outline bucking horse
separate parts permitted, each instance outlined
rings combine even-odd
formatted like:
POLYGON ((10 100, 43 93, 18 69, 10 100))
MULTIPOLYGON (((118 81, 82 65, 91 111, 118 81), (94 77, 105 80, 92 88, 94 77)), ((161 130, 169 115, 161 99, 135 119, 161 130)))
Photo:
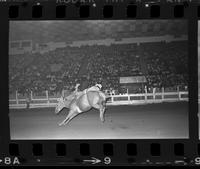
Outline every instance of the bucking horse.
POLYGON ((74 117, 83 112, 89 111, 90 109, 94 108, 99 110, 100 114, 100 119, 103 123, 104 121, 104 115, 106 108, 106 102, 109 97, 105 95, 102 91, 98 90, 94 90, 96 91, 77 92, 79 93, 76 97, 72 97, 72 95, 71 95, 67 97, 62 97, 58 99, 58 102, 55 109, 55 113, 57 114, 64 108, 68 108, 69 110, 69 112, 66 118, 60 124, 59 122, 59 126, 68 124, 74 117))

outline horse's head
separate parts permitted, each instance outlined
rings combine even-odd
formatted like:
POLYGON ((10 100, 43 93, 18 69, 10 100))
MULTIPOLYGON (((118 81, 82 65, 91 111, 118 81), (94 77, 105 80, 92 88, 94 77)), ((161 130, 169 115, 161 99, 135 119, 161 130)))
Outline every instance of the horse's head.
POLYGON ((57 114, 65 107, 66 107, 64 98, 62 97, 57 100, 58 102, 55 109, 55 114, 57 114))

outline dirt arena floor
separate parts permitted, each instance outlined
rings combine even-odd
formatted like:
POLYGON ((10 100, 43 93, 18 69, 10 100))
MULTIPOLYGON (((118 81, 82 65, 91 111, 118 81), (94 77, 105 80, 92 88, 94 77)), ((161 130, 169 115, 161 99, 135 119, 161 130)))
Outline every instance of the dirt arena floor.
POLYGON ((27 139, 35 140, 48 139, 56 140, 65 139, 98 139, 156 139, 179 138, 189 138, 188 119, 188 102, 177 102, 175 103, 164 103, 133 106, 135 105, 125 106, 108 106, 105 115, 105 121, 103 124, 100 120, 98 110, 93 109, 88 112, 83 113, 74 118, 68 125, 62 126, 57 125, 67 116, 68 110, 64 109, 59 115, 54 115, 54 108, 46 108, 26 109, 16 110, 12 109, 9 114, 10 120, 11 139, 18 139, 22 140, 27 139))

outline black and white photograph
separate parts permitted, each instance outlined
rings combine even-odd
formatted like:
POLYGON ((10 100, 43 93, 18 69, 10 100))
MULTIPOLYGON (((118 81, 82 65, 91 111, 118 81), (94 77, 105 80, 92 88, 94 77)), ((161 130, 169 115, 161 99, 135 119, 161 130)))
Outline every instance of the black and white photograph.
MULTIPOLYGON (((188 20, 164 20, 62 20, 56 21, 52 20, 46 21, 9 21, 9 107, 10 139, 15 140, 87 140, 110 139, 189 139, 188 78, 188 20)), ((200 49, 197 56, 200 57, 200 49)))

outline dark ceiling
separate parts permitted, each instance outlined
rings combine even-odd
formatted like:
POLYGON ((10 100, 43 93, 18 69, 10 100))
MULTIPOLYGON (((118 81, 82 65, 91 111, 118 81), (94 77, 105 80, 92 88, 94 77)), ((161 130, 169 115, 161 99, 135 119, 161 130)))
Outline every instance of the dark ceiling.
POLYGON ((187 34, 187 21, 183 20, 116 20, 104 21, 101 20, 97 21, 10 21, 10 34, 9 36, 11 41, 18 40, 33 40, 35 43, 54 42, 58 41, 63 42, 70 42, 78 40, 92 40, 110 38, 123 38, 127 37, 156 36, 164 35, 168 34, 172 35, 176 35, 178 36, 183 34, 187 34))

